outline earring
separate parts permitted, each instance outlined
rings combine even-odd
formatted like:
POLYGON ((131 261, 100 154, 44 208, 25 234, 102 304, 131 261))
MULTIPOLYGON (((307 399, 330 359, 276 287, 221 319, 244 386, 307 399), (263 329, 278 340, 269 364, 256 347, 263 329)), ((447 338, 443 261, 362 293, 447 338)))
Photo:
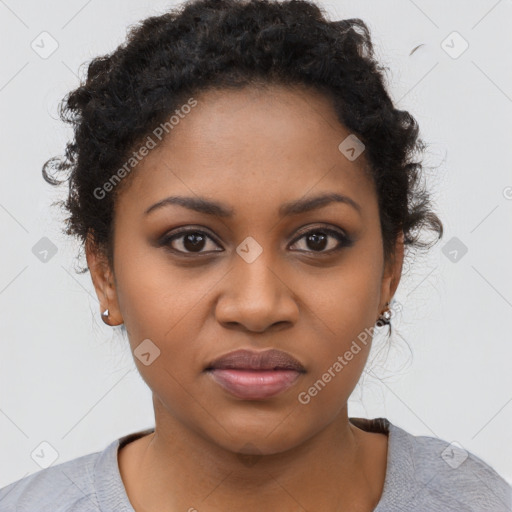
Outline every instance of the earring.
POLYGON ((105 311, 101 313, 101 317, 104 323, 108 325, 110 325, 107 319, 108 319, 109 315, 109 311, 107 308, 105 311))
MULTIPOLYGON (((383 312, 382 312, 377 321, 377 326, 390 325, 392 313, 390 308, 388 308, 383 312)), ((388 303, 385 305, 387 306, 390 304, 388 303)))
MULTIPOLYGON (((107 308, 105 311, 101 313, 101 317, 104 323, 110 326, 114 326, 109 322, 108 317, 109 319, 109 311, 107 308)), ((121 324, 116 324, 116 326, 118 325, 122 325, 123 323, 122 321, 121 324)))

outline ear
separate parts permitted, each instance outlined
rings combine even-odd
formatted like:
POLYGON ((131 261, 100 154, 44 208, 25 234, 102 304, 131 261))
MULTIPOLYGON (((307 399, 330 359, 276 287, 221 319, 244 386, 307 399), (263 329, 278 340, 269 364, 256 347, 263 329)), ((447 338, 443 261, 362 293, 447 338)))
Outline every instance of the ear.
POLYGON ((109 310, 108 323, 113 326, 123 324, 123 319, 119 307, 113 271, 110 267, 106 256, 103 251, 99 250, 98 246, 95 244, 93 235, 89 234, 85 246, 86 257, 88 266, 96 293, 100 304, 100 314, 107 309, 109 310))
POLYGON ((379 305, 379 314, 386 310, 386 306, 392 299, 400 282, 404 256, 404 236, 402 230, 397 238, 393 257, 387 262, 383 272, 381 287, 381 301, 379 305))

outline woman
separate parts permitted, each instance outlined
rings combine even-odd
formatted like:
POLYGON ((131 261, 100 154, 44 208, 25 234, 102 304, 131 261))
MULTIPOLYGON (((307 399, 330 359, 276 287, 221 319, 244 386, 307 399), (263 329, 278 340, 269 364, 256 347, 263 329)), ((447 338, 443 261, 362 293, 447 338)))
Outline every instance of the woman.
POLYGON ((400 280, 405 248, 428 248, 420 236, 422 227, 442 237, 442 223, 431 208, 428 191, 420 185, 421 165, 412 159, 415 151, 423 148, 414 117, 393 107, 375 58, 368 29, 361 20, 328 21, 318 6, 303 0, 271 1, 198 0, 161 16, 150 17, 130 32, 126 45, 90 64, 86 82, 68 96, 63 117, 75 127, 75 140, 68 144, 65 159, 48 161, 43 172, 50 184, 60 183, 46 172, 53 163, 58 171, 69 170, 68 233, 81 239, 105 323, 125 328, 138 370, 153 393, 155 428, 118 438, 103 450, 45 469, 0 490, 1 510, 202 511, 396 511, 512 510, 511 488, 493 469, 477 457, 434 437, 415 437, 386 419, 348 418, 347 401, 365 366, 374 329, 391 324, 393 297, 400 280))

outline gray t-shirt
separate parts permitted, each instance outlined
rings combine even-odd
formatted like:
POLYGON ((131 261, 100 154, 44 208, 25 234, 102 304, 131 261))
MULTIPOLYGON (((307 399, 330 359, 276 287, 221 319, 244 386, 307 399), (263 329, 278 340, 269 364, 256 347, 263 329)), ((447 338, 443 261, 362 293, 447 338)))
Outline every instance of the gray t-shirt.
MULTIPOLYGON (((386 475, 382 496, 374 512, 398 512, 402 511, 429 512, 512 512, 512 487, 489 466, 476 456, 440 439, 424 436, 415 436, 392 424, 385 418, 368 419, 350 418, 351 423, 364 430, 388 433, 388 451, 386 475)), ((125 490, 120 474, 117 457, 119 447, 153 431, 148 429, 124 436, 112 442, 102 451, 86 455, 47 468, 16 481, 0 489, 0 512, 6 512, 134 512, 125 490)))

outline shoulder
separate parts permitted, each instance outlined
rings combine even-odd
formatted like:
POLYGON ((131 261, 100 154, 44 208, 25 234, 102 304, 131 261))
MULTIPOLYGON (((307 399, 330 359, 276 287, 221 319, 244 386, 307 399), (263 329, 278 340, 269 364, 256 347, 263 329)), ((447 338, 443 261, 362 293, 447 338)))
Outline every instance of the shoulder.
POLYGON ((102 452, 95 452, 44 469, 20 479, 0 489, 0 511, 5 512, 56 512, 73 510, 75 512, 82 512, 94 510, 100 510, 94 488, 94 467, 102 452))
POLYGON ((390 423, 389 428, 388 479, 388 495, 400 496, 405 505, 404 510, 455 511, 481 511, 512 512, 512 487, 491 467, 476 455, 466 450, 459 443, 451 443, 435 437, 423 436, 416 436, 390 423))

